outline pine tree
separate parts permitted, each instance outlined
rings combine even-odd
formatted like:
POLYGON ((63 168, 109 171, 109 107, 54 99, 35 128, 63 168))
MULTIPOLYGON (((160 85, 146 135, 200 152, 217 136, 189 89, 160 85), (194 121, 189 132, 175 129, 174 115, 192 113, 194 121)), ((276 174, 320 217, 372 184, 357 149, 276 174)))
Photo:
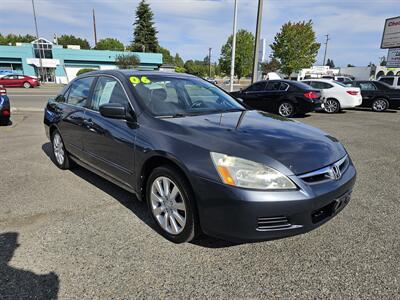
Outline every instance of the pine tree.
POLYGON ((154 14, 151 10, 150 5, 143 0, 139 4, 136 11, 136 17, 134 25, 134 38, 130 47, 130 51, 145 52, 157 52, 158 48, 158 42, 157 35, 158 31, 156 29, 154 25, 153 18, 154 14))

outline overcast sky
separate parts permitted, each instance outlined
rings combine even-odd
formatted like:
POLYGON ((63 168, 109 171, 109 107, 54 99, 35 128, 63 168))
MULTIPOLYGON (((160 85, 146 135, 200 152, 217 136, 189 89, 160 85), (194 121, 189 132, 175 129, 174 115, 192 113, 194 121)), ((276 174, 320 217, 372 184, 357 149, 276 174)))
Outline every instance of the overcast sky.
MULTIPOLYGON (((330 38, 327 57, 333 59, 336 65, 344 66, 350 63, 359 66, 367 65, 371 61, 377 63, 380 57, 387 54, 387 50, 379 49, 385 19, 400 15, 400 0, 264 0, 263 23, 261 35, 270 43, 282 24, 288 21, 298 21, 312 19, 319 43, 324 43, 324 34, 329 34, 330 38)), ((178 52, 185 59, 203 59, 207 54, 209 46, 213 48, 213 60, 218 59, 223 44, 232 30, 233 0, 148 0, 153 10, 160 44, 174 52, 178 52)), ((92 7, 96 9, 98 38, 115 37, 127 44, 132 40, 132 24, 134 20, 134 13, 139 0, 35 0, 39 27, 39 35, 52 40, 54 34, 72 34, 87 38, 93 46, 92 7)), ((34 34, 31 0, 1 0, 0 11, 0 32, 4 34, 11 33, 34 34)), ((239 0, 238 27, 255 32, 257 0, 239 0)), ((322 62, 324 48, 322 44, 318 57, 317 64, 322 62)))

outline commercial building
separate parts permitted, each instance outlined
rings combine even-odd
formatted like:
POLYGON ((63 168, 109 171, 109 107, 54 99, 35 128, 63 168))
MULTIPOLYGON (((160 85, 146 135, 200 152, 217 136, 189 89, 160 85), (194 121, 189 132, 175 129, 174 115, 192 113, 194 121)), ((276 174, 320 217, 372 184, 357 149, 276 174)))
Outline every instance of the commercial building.
POLYGON ((126 52, 102 50, 84 50, 79 48, 79 46, 75 46, 64 48, 60 45, 54 44, 44 38, 40 38, 30 43, 21 43, 14 46, 0 46, 0 70, 9 70, 15 73, 39 77, 40 63, 42 64, 43 72, 42 80, 46 82, 67 83, 74 78, 79 70, 83 68, 90 68, 103 70, 106 69, 116 69, 116 57, 120 55, 134 54, 138 56, 140 60, 140 64, 137 69, 150 70, 158 70, 162 64, 162 54, 158 53, 146 53, 126 52))

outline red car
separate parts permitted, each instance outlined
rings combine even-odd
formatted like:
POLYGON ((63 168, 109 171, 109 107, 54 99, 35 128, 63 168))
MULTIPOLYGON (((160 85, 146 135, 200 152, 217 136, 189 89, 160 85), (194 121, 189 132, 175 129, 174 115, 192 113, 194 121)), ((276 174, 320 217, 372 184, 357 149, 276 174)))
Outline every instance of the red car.
POLYGON ((40 82, 35 78, 23 75, 6 75, 0 78, 0 85, 4 86, 5 87, 21 87, 28 88, 35 87, 40 85, 40 82))

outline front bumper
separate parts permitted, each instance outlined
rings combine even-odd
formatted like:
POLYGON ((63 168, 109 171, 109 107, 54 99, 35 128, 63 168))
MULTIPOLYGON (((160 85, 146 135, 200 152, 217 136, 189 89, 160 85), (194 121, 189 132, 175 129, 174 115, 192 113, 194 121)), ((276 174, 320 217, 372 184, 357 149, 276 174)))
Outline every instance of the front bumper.
POLYGON ((196 178, 195 189, 201 226, 204 233, 220 238, 237 242, 270 240, 305 233, 318 227, 334 217, 348 204, 351 192, 355 183, 356 171, 351 162, 348 168, 339 181, 330 181, 313 185, 307 185, 298 178, 295 182, 301 189, 293 191, 281 191, 271 192, 241 189, 229 186, 202 178, 196 178))

